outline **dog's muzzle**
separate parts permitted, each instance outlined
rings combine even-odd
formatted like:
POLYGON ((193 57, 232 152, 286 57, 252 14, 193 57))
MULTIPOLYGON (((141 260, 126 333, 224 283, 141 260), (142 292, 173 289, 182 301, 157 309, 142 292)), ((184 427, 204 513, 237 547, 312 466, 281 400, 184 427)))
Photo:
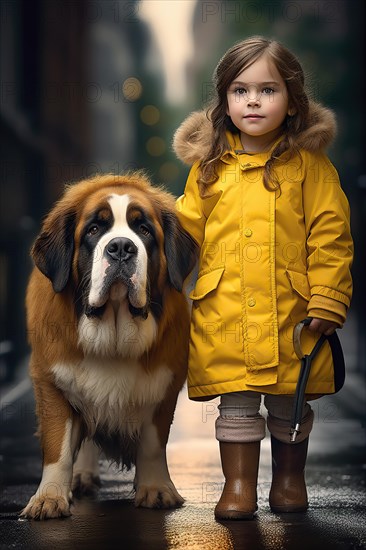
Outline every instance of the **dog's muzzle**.
POLYGON ((115 237, 105 244, 103 251, 103 255, 94 266, 92 272, 92 284, 87 308, 89 315, 93 315, 95 311, 104 306, 108 299, 115 301, 128 299, 129 304, 132 315, 145 317, 147 308, 146 275, 146 260, 142 259, 137 244, 127 237, 115 237))

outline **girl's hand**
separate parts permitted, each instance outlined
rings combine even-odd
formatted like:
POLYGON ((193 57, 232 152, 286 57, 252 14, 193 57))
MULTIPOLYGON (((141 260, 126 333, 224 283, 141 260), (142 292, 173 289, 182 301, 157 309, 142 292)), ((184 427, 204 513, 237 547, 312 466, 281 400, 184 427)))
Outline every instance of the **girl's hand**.
POLYGON ((311 322, 308 327, 311 331, 318 332, 326 335, 327 336, 332 334, 339 326, 338 324, 332 321, 317 318, 313 318, 311 322))

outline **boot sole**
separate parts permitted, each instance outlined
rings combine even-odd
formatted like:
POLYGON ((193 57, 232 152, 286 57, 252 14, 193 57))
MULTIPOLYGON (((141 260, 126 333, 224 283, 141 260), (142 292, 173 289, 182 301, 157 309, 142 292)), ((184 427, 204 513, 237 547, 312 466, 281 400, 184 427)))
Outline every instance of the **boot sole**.
POLYGON ((306 512, 308 509, 308 505, 304 506, 290 506, 292 505, 286 506, 276 506, 270 505, 270 508, 272 512, 277 513, 295 513, 306 512))
POLYGON ((226 512, 222 512, 216 513, 214 514, 216 519, 223 520, 251 520, 255 517, 256 511, 252 512, 254 513, 248 512, 232 511, 228 511, 226 512))
POLYGON ((235 514, 227 514, 219 515, 215 514, 215 518, 217 519, 224 520, 228 519, 229 520, 237 520, 235 521, 242 520, 250 520, 254 518, 254 514, 242 514, 239 512, 235 514))

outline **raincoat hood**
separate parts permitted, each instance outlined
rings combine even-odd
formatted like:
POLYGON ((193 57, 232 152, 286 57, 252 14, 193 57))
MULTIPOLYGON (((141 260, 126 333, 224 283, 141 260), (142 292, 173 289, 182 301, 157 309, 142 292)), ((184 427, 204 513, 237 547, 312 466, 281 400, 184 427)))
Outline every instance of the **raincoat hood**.
MULTIPOLYGON (((205 157, 213 141, 213 127, 207 111, 198 111, 190 114, 187 118, 180 126, 174 135, 173 144, 173 148, 178 158, 186 164, 191 165, 205 157)), ((336 122, 334 113, 321 105, 314 102, 310 102, 307 128, 298 135, 297 142, 298 147, 312 153, 317 153, 327 148, 336 136, 336 122)))

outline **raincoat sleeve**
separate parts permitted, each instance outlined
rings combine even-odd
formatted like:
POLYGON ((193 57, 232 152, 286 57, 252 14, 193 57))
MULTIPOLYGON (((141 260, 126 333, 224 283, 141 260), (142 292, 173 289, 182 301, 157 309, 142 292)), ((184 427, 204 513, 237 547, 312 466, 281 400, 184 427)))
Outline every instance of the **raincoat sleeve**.
MULTIPOLYGON (((311 293, 311 297, 308 307, 309 314, 320 310, 327 311, 336 315, 343 321, 352 296, 352 279, 350 271, 353 257, 353 242, 351 237, 349 204, 345 195, 341 188, 338 175, 334 167, 325 155, 309 155, 306 164, 306 174, 303 186, 303 194, 306 234, 307 240, 307 272, 311 293)), ((332 319, 329 314, 321 317, 332 319)))
POLYGON ((183 227, 196 241, 201 248, 204 238, 204 234, 206 219, 202 209, 202 206, 198 188, 197 180, 198 162, 191 169, 185 186, 184 194, 177 199, 176 208, 178 217, 183 227))

